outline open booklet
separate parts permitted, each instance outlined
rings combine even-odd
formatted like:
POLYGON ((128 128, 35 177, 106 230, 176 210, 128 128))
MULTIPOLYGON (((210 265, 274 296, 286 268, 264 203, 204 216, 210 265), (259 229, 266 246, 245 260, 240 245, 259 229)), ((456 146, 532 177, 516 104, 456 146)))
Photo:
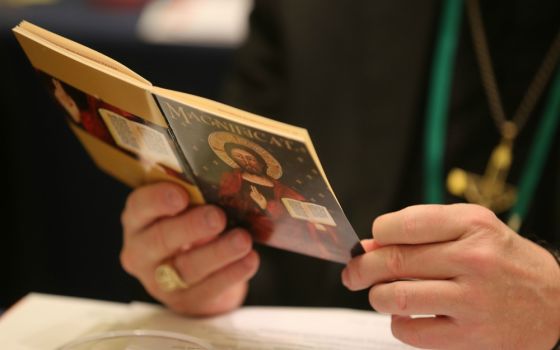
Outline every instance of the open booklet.
POLYGON ((196 96, 153 86, 146 80, 121 64, 93 50, 27 22, 22 22, 13 29, 20 44, 50 93, 66 112, 68 124, 100 169, 133 187, 156 181, 172 181, 181 185, 188 191, 194 204, 211 203, 221 206, 227 213, 230 226, 241 226, 247 228, 257 242, 275 247, 337 262, 345 263, 354 255, 363 252, 358 238, 344 214, 329 184, 306 130, 259 116, 213 101, 196 96))
POLYGON ((368 311, 332 308, 256 307, 243 307, 227 314, 208 318, 193 318, 180 316, 160 306, 135 302, 128 304, 61 296, 33 293, 26 296, 0 318, 0 342, 2 349, 19 350, 61 350, 64 345, 84 343, 96 339, 93 346, 73 349, 156 349, 160 350, 173 349, 255 349, 266 350, 279 349, 290 350, 303 349, 332 350, 337 349, 360 350, 382 350, 413 349, 401 343, 392 336, 390 327, 391 317, 368 311), (170 343, 167 339, 186 340, 190 342, 189 346, 180 346, 184 343, 170 343), (112 337, 120 343, 106 344, 99 340, 112 337), (139 335, 118 339, 118 335, 139 335), (154 335, 151 339, 142 335, 154 335))

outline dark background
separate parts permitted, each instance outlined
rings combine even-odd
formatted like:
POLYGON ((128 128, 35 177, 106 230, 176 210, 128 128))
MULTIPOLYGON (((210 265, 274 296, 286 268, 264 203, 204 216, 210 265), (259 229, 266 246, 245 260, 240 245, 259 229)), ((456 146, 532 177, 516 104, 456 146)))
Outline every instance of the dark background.
POLYGON ((227 74, 232 60, 232 48, 158 45, 144 43, 136 37, 135 28, 140 9, 136 7, 109 8, 78 1, 60 1, 54 5, 19 8, 0 6, 0 90, 2 201, 0 237, 0 309, 7 307, 30 291, 122 301, 148 299, 138 283, 121 269, 118 258, 121 245, 120 213, 130 189, 98 170, 64 122, 62 111, 47 94, 16 41, 10 29, 22 20, 26 20, 74 40, 112 57, 143 76, 155 85, 195 94, 219 100, 221 83, 227 74))

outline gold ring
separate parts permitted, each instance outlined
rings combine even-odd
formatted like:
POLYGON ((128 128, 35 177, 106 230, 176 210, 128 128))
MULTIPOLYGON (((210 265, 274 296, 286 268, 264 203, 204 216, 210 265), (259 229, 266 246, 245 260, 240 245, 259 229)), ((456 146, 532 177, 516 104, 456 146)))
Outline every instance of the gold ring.
POLYGON ((188 285, 179 275, 177 271, 169 264, 161 264, 156 268, 155 273, 155 279, 160 288, 166 292, 171 292, 175 291, 179 289, 187 289, 188 285))

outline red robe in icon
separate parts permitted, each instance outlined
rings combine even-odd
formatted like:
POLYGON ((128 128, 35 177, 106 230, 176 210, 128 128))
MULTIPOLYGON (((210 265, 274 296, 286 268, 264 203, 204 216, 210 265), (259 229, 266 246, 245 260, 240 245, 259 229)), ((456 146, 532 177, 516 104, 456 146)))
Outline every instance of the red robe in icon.
POLYGON ((331 255, 329 251, 337 249, 336 232, 330 228, 320 231, 313 223, 291 217, 281 200, 283 198, 288 198, 300 201, 305 201, 305 197, 277 180, 269 179, 273 184, 272 188, 243 180, 241 169, 236 169, 232 172, 224 173, 221 180, 219 195, 219 204, 224 207, 228 215, 236 218, 239 224, 247 228, 254 236, 255 240, 273 246, 314 256, 326 258, 331 255), (267 200, 266 209, 261 209, 257 203, 250 197, 251 186, 255 186, 258 190, 267 200))

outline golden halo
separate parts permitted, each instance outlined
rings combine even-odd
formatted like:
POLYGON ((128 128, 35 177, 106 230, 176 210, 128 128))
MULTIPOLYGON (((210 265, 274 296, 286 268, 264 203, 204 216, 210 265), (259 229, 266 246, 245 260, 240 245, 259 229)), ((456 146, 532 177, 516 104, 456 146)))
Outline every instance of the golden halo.
POLYGON ((233 168, 239 168, 238 164, 229 156, 225 149, 225 145, 229 143, 241 145, 251 149, 261 157, 266 162, 266 174, 273 179, 279 179, 282 175, 282 168, 278 161, 265 149, 257 144, 243 137, 228 132, 220 131, 211 133, 208 137, 208 142, 210 147, 217 156, 229 166, 233 168))

